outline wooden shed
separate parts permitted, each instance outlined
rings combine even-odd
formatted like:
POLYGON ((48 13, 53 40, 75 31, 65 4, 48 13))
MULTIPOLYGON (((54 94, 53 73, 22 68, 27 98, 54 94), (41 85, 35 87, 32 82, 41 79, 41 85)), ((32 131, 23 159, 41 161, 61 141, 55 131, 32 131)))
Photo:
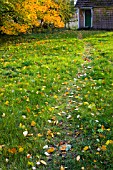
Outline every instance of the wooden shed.
POLYGON ((110 30, 108 29, 113 29, 113 0, 77 0, 75 7, 77 8, 78 12, 78 28, 81 29, 86 28, 101 29, 105 29, 110 30))

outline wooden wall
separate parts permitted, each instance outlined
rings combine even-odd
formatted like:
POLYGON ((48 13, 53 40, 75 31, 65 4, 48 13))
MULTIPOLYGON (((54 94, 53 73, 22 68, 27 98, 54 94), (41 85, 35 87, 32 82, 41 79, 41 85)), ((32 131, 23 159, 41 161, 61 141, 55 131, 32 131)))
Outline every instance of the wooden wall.
POLYGON ((113 8, 94 8, 93 11, 93 28, 96 29, 113 29, 113 8))
MULTIPOLYGON (((113 7, 108 7, 110 8, 105 7, 107 8, 93 8, 92 11, 93 11, 92 16, 93 14, 92 23, 92 28, 97 29, 113 29, 113 7)), ((79 12, 79 28, 84 28, 84 9, 80 9, 79 12)))

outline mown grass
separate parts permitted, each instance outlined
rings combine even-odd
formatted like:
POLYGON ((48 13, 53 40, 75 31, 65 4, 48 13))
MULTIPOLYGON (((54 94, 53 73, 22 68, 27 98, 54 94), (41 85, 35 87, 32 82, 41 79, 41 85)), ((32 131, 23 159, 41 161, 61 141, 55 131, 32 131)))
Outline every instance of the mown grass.
POLYGON ((0 166, 1 170, 9 169, 12 170, 16 169, 20 170, 27 169, 49 169, 53 170, 66 169, 70 170, 81 169, 94 170, 92 169, 112 170, 113 168, 112 160, 113 156, 112 149, 113 151, 113 128, 113 75, 113 32, 97 31, 64 31, 51 34, 37 34, 14 37, 1 37, 0 44, 0 100, 0 166), (46 145, 46 149, 42 148, 46 145))

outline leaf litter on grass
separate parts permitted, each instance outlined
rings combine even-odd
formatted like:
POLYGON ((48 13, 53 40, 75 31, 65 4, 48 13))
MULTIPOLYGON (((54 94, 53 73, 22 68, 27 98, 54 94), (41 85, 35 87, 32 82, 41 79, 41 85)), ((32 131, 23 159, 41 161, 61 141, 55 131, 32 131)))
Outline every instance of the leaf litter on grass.
MULTIPOLYGON (((83 62, 81 66, 78 63, 77 58, 73 57, 70 67, 65 63, 68 63, 65 58, 54 57, 54 63, 59 63, 59 66, 54 64, 49 66, 45 63, 50 61, 47 58, 53 61, 50 56, 47 57, 49 50, 44 53, 43 59, 40 57, 38 61, 34 58, 35 67, 30 60, 28 62, 20 60, 22 63, 22 70, 18 67, 20 73, 19 77, 12 74, 13 71, 5 73, 5 78, 10 75, 11 84, 6 83, 5 88, 2 88, 2 93, 8 92, 3 102, 7 107, 9 113, 11 113, 12 125, 18 125, 19 129, 13 131, 13 138, 15 138, 15 134, 18 134, 18 130, 20 136, 18 136, 20 143, 18 147, 15 141, 12 146, 8 146, 3 142, 4 147, 1 147, 6 159, 8 159, 8 163, 6 162, 7 166, 14 167, 12 163, 12 156, 18 157, 18 150, 20 147, 25 149, 21 152, 21 156, 25 157, 25 165, 30 169, 62 169, 99 169, 100 167, 110 169, 112 166, 112 162, 109 155, 111 154, 112 143, 111 135, 112 137, 112 126, 110 118, 106 118, 111 114, 112 103, 111 102, 113 77, 111 76, 112 68, 106 66, 106 60, 100 55, 103 55, 101 51, 97 52, 94 50, 98 44, 95 39, 94 45, 86 43, 84 47, 86 47, 85 51, 80 51, 82 46, 81 43, 85 43, 86 40, 78 41, 78 56, 83 56, 83 62), (20 120, 18 119, 18 115, 15 113, 15 107, 19 108, 20 120), (16 97, 16 103, 10 101, 9 96, 16 97), (74 67, 78 64, 78 72, 74 72, 74 67), (7 157, 7 150, 11 151, 7 157), (49 76, 46 74, 49 70, 49 76), (13 103, 13 109, 10 107, 13 103), (63 66, 64 60, 65 61, 64 68, 63 66), (50 91, 47 90, 49 86, 50 91), (107 76, 109 75, 110 81, 107 76), (21 94, 21 97, 17 96, 21 94), (20 106, 22 102, 23 106, 20 106)), ((63 47, 64 52, 59 52, 60 48, 57 44, 55 48, 51 48, 54 52, 60 55, 69 52, 63 47)), ((49 48, 49 43, 43 43, 43 46, 38 45, 41 54, 45 47, 49 48)), ((1 117, 8 119, 9 117, 5 109, 1 117)), ((73 55, 71 46, 75 44, 73 40, 70 44, 69 55, 73 55)), ((10 63, 5 63, 5 70, 7 65, 10 63)), ((28 58, 26 56, 24 60, 28 58)), ((113 63, 107 62, 111 64, 113 63)))
MULTIPOLYGON (((59 159, 61 164, 63 163, 68 166, 65 166, 70 169, 78 166, 79 170, 81 165, 81 169, 83 164, 85 168, 91 169, 95 168, 98 169, 100 165, 100 163, 103 168, 108 167, 108 169, 112 169, 112 162, 109 158, 108 154, 110 151, 111 155, 112 150, 111 149, 107 151, 107 145, 109 142, 105 145, 102 144, 107 140, 101 140, 100 136, 102 136, 101 133, 105 133, 105 139, 107 138, 109 139, 111 133, 105 128, 103 124, 101 124, 102 120, 101 112, 103 115, 104 113, 104 109, 100 105, 104 105, 104 108, 106 108, 106 104, 102 104, 106 101, 103 99, 101 101, 101 94, 103 98, 103 96, 102 90, 105 88, 103 80, 101 83, 101 89, 97 94, 97 91, 95 91, 96 86, 100 86, 100 83, 99 85, 95 83, 95 77, 90 77, 89 75, 91 71, 92 73, 95 68, 94 69, 93 61, 88 61, 83 64, 82 65, 81 70, 79 70, 83 73, 79 73, 79 77, 73 79, 76 80, 69 83, 68 86, 66 84, 65 90, 68 89, 68 93, 66 92, 64 96, 61 97, 62 103, 64 102, 67 104, 62 107, 66 110, 57 115, 59 115, 63 117, 62 122, 60 122, 61 130, 62 130, 60 138, 62 139, 62 134, 64 140, 61 142, 63 145, 61 145, 60 150, 64 152, 62 154, 61 152, 61 161, 59 157, 59 159), (76 157, 76 161, 80 161, 81 163, 69 165, 68 160, 69 159, 70 160, 71 158, 75 159, 76 157), (69 142, 69 149, 66 150, 66 146, 68 146, 67 144, 63 144, 64 143, 68 141, 69 142), (70 118, 72 119, 70 121, 66 120, 66 116, 70 118), (71 153, 67 153, 71 148, 71 153), (90 162, 90 167, 88 167, 88 162, 90 162), (101 152, 105 152, 106 150, 106 155, 101 152), (95 93, 97 97, 97 99, 96 100, 95 93), (98 101, 98 100, 100 97, 100 101, 98 101), (67 116, 68 114, 69 112, 69 116, 67 116), (81 75, 86 75, 84 76, 81 75), (87 114, 87 119, 86 117, 87 114), (100 131, 99 129, 100 126, 100 131), (98 97, 99 94, 99 98, 98 97)), ((107 128, 110 127, 112 122, 109 121, 107 128)), ((101 74, 104 75, 105 73, 101 74)), ((59 155, 60 157, 60 154, 56 154, 59 155)), ((100 82, 100 77, 99 80, 100 82)))

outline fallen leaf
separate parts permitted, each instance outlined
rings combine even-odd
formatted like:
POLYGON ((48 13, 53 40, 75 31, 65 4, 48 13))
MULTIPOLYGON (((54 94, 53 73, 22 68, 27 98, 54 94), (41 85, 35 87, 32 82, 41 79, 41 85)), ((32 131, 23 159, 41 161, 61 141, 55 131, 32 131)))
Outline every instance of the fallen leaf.
POLYGON ((6 105, 8 106, 9 105, 9 101, 6 101, 5 104, 6 105))
POLYGON ((105 138, 105 136, 104 135, 100 133, 99 135, 101 138, 105 138))
POLYGON ((0 145, 0 150, 2 150, 2 148, 6 145, 0 145))
POLYGON ((30 101, 28 96, 26 100, 28 103, 30 101))
POLYGON ((59 97, 56 95, 54 95, 54 98, 57 99, 59 97))
POLYGON ((20 147, 19 150, 19 152, 23 152, 24 150, 24 148, 20 147))
POLYGON ((27 154, 27 158, 29 159, 33 157, 32 156, 31 154, 27 154))
POLYGON ((71 114, 70 116, 69 114, 67 118, 68 119, 72 118, 71 114))
POLYGON ((33 122, 32 120, 31 125, 33 128, 36 124, 36 122, 34 121, 33 122))
POLYGON ((38 137, 42 137, 43 135, 39 133, 37 135, 38 137))
POLYGON ((30 109, 27 107, 26 109, 28 113, 30 113, 30 109))
POLYGON ((95 163, 98 161, 94 160, 95 163))
POLYGON ((69 83, 67 82, 63 82, 62 85, 67 85, 69 83))
POLYGON ((33 162, 28 161, 28 166, 33 166, 34 165, 33 162))
POLYGON ((23 134, 25 137, 28 135, 28 131, 24 131, 23 134))
POLYGON ((76 158, 77 162, 78 161, 80 160, 80 156, 79 154, 76 158))
POLYGON ((33 133, 27 135, 30 137, 33 136, 33 133))
POLYGON ((109 145, 110 144, 110 140, 107 140, 106 145, 109 145))
POLYGON ((61 165, 60 170, 65 170, 65 166, 64 168, 63 165, 61 165))
POLYGON ((71 145, 67 144, 63 145, 61 145, 60 148, 61 151, 69 151, 71 149, 71 145))
POLYGON ((52 137, 53 139, 54 135, 51 130, 48 130, 47 132, 47 136, 52 137))
POLYGON ((46 151, 49 153, 53 153, 55 150, 55 148, 53 147, 50 148, 46 151))
POLYGON ((66 149, 66 145, 62 145, 60 148, 61 151, 65 151, 66 149))
POLYGON ((44 149, 48 149, 48 145, 46 145, 42 148, 44 149))
POLYGON ((109 131, 112 129, 109 128, 105 130, 109 131))
POLYGON ((44 160, 40 160, 40 161, 43 165, 47 165, 47 164, 44 160))
POLYGON ((113 144, 113 140, 109 140, 109 143, 112 144, 113 144))
POLYGON ((86 151, 90 148, 87 146, 86 146, 82 149, 85 151, 86 151))
POLYGON ((102 130, 105 130, 105 128, 103 124, 101 127, 102 130))
POLYGON ((40 161, 37 161, 36 164, 37 166, 40 165, 40 161))
MULTIPOLYGON (((82 103, 85 105, 89 105, 89 103, 87 102, 82 103)), ((88 98, 88 95, 87 96, 88 98)))
POLYGON ((49 156, 51 155, 47 152, 43 153, 47 156, 49 156))
POLYGON ((101 149, 102 151, 106 151, 107 149, 105 145, 102 145, 101 149))
POLYGON ((9 149, 8 151, 13 154, 15 154, 17 152, 16 148, 11 148, 13 149, 9 149))

